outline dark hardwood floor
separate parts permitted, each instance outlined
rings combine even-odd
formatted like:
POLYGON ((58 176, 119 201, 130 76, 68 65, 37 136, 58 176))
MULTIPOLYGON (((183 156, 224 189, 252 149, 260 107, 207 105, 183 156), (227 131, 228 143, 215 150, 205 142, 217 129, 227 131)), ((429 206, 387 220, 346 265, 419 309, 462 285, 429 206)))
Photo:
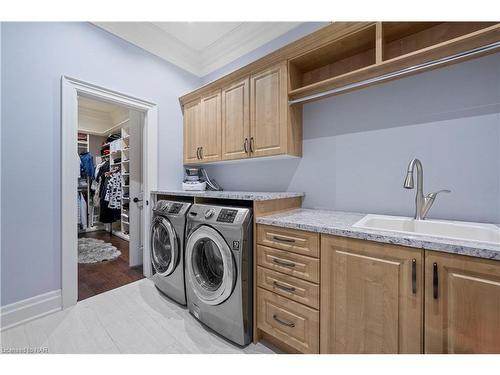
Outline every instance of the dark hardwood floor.
POLYGON ((82 300, 144 278, 143 273, 142 266, 131 268, 129 266, 129 243, 126 241, 105 231, 100 231, 96 232, 92 232, 81 235, 78 237, 96 238, 112 244, 122 253, 117 259, 93 264, 78 264, 78 301, 82 300))

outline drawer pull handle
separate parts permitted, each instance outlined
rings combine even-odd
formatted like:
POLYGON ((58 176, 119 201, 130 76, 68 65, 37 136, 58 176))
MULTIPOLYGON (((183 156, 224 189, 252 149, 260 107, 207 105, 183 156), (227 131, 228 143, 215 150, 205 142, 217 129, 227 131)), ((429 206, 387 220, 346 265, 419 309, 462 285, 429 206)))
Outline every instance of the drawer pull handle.
POLYGON ((276 320, 279 324, 290 327, 295 327, 295 323, 286 320, 280 319, 277 315, 273 315, 273 319, 276 320))
POLYGON ((273 236, 273 239, 277 241, 292 243, 295 243, 295 240, 294 239, 286 238, 278 236, 273 236))
POLYGON ((434 299, 438 299, 439 295, 438 273, 438 266, 436 262, 434 262, 433 265, 433 297, 434 299))
POLYGON ((414 257, 412 260, 412 293, 415 294, 417 293, 417 282, 416 278, 417 278, 416 264, 416 260, 414 257))
POLYGON ((295 263, 283 261, 279 259, 274 258, 273 261, 273 262, 277 264, 285 267, 289 267, 291 268, 295 267, 295 263))
POLYGON ((297 289, 294 287, 289 287, 281 284, 275 281, 274 280, 273 285, 276 287, 283 290, 290 292, 293 292, 297 289))

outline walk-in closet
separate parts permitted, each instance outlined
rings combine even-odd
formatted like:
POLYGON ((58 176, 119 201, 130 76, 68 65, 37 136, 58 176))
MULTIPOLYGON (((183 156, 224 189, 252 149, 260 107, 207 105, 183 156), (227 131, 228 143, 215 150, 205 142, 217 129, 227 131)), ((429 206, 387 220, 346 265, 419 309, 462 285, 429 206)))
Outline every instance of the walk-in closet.
POLYGON ((78 301, 143 278, 140 248, 140 208, 139 199, 131 204, 131 196, 140 197, 142 188, 141 151, 141 113, 110 103, 79 96, 78 101, 78 133, 77 138, 79 162, 77 199, 78 203, 78 268, 79 276, 78 301))

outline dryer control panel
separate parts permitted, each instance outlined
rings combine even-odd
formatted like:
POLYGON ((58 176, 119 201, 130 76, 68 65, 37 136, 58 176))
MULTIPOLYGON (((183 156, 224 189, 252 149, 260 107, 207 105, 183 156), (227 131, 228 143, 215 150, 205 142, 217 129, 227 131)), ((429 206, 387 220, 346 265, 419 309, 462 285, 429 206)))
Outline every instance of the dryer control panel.
POLYGON ((238 212, 238 210, 230 209, 221 209, 218 216, 216 220, 218 222, 229 223, 233 223, 235 219, 238 212))
POLYGON ((168 213, 172 214, 176 214, 180 213, 181 209, 183 208, 183 204, 181 203, 172 203, 170 206, 169 210, 168 208, 168 213))

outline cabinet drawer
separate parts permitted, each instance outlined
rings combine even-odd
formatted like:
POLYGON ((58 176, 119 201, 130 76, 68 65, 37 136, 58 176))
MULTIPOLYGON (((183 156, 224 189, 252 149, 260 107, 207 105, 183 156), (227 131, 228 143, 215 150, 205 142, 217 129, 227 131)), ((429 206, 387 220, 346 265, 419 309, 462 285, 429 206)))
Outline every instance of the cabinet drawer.
POLYGON ((317 259, 292 253, 287 251, 276 249, 261 245, 257 245, 257 264, 261 266, 309 281, 319 283, 319 259, 317 259))
POLYGON ((257 327, 263 331, 282 341, 286 344, 304 353, 319 353, 319 312, 315 310, 260 288, 257 289, 257 327))
POLYGON ((258 225, 257 230, 257 241, 259 244, 293 252, 300 254, 318 258, 319 256, 319 234, 315 233, 291 229, 265 225, 258 225))
POLYGON ((319 310, 319 286, 315 284, 293 277, 258 266, 257 271, 257 285, 263 288, 314 308, 319 310))

